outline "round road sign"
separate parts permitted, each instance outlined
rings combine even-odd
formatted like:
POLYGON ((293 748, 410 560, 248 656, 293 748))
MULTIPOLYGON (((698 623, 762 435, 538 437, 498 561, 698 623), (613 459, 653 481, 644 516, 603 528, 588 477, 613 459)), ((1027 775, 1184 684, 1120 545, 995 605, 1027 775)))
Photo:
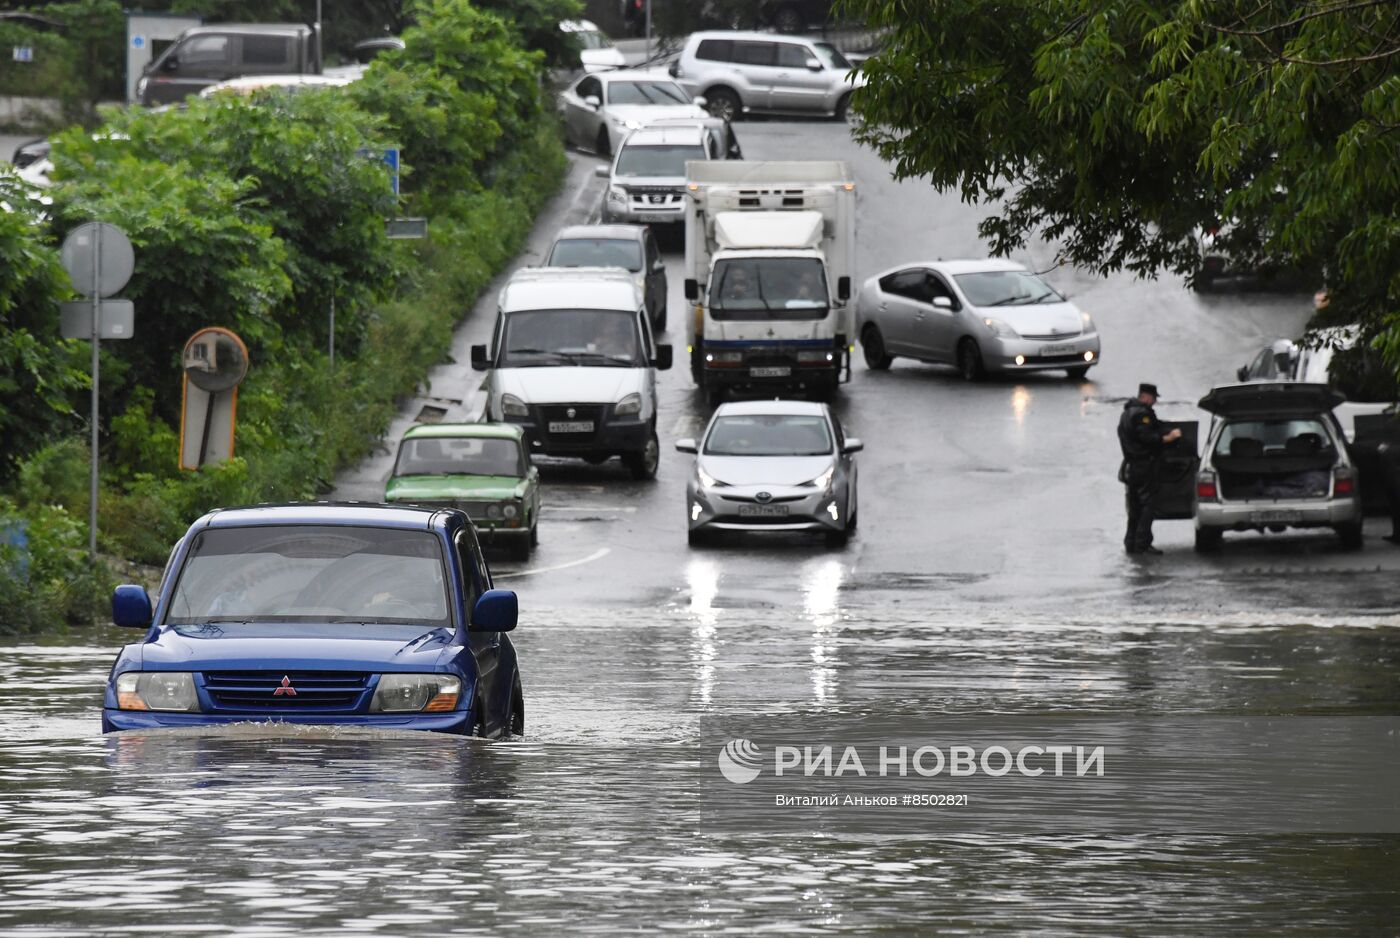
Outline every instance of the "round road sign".
POLYGON ((84 296, 110 297, 119 291, 128 283, 134 268, 134 252, 130 240, 120 228, 104 222, 90 222, 79 226, 71 231, 62 243, 60 255, 62 264, 69 274, 75 289, 84 296))

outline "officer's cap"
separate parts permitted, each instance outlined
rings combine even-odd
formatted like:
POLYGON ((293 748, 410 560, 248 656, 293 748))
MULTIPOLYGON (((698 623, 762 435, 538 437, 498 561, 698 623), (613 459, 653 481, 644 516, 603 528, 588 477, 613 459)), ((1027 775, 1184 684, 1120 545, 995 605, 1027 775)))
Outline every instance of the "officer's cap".
POLYGON ((1141 383, 1139 386, 1139 394, 1149 394, 1155 398, 1160 396, 1156 385, 1149 383, 1141 383))

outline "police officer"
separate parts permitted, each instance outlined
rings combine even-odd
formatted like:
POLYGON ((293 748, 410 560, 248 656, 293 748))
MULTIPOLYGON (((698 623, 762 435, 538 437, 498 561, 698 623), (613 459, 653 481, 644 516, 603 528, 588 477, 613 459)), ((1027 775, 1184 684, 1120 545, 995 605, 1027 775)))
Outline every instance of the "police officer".
POLYGON ((1158 487, 1162 447, 1182 437, 1179 429, 1164 430, 1153 409, 1158 397, 1158 387, 1149 383, 1142 383, 1137 398, 1127 401, 1118 426, 1118 435, 1123 456, 1119 477, 1126 486, 1127 528, 1124 541, 1125 550, 1130 554, 1162 554, 1161 550, 1152 546, 1153 499, 1158 487))

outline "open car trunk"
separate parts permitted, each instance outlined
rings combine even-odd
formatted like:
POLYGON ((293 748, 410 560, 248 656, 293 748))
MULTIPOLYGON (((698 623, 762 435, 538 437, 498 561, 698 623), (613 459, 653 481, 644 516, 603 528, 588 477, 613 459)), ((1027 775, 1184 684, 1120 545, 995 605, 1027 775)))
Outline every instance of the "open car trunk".
POLYGON ((1270 453, 1259 455, 1239 455, 1217 454, 1212 461, 1217 471, 1221 497, 1226 500, 1287 500, 1328 497, 1331 491, 1332 471, 1337 461, 1337 453, 1330 447, 1325 447, 1318 452, 1310 454, 1270 453))

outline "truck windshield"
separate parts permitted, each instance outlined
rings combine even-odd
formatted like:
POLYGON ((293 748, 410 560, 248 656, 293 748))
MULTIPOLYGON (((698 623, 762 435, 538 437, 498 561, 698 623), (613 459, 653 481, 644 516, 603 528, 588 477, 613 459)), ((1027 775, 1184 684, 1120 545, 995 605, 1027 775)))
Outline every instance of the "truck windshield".
POLYGON ((624 147, 619 156, 614 172, 619 177, 685 177, 687 160, 704 160, 706 155, 702 146, 696 145, 633 145, 624 147))
POLYGON ((556 242, 546 263, 549 267, 621 267, 631 272, 642 270, 642 252, 640 243, 634 240, 588 238, 560 240, 556 242))
POLYGON ((726 258, 715 263, 709 296, 709 307, 714 320, 816 320, 826 317, 829 305, 823 266, 819 259, 807 257, 726 258))
POLYGON ((329 525, 282 525, 208 529, 198 534, 181 569, 165 622, 175 625, 299 622, 412 625, 415 629, 451 626, 443 555, 437 537, 425 531, 329 525))
POLYGON ((705 442, 704 451, 705 455, 738 456, 816 456, 829 454, 832 450, 832 439, 825 418, 813 415, 737 415, 717 418, 705 442))
POLYGON ((404 441, 400 448, 394 470, 394 476, 427 475, 476 475, 522 477, 524 473, 519 443, 512 439, 488 438, 416 438, 404 441))
POLYGON ((540 310, 515 312, 506 315, 498 367, 534 367, 568 365, 603 367, 637 367, 645 364, 635 313, 609 310, 540 310))

